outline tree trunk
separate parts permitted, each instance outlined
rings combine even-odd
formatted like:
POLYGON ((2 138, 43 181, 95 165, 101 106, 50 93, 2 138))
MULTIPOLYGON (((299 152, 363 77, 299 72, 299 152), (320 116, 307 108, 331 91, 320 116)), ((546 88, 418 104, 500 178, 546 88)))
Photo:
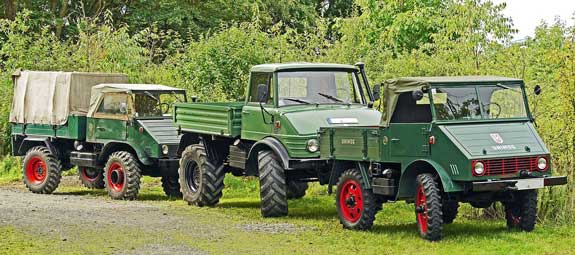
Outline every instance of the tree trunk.
POLYGON ((17 8, 16 4, 16 0, 4 0, 4 5, 5 9, 4 14, 5 18, 10 20, 14 20, 16 16, 17 8))

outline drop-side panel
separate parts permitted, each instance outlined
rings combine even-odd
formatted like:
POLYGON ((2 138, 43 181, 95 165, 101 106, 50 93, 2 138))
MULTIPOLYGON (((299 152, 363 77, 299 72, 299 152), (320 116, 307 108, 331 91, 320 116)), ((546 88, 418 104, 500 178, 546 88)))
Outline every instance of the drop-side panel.
POLYGON ((238 137, 241 133, 241 111, 244 104, 239 102, 237 103, 176 103, 174 109, 174 117, 175 125, 184 132, 190 132, 195 133, 216 135, 230 137, 238 137))

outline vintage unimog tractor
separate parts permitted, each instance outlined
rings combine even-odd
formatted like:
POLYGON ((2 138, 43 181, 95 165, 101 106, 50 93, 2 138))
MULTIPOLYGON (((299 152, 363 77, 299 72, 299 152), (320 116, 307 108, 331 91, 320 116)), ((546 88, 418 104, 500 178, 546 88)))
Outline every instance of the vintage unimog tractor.
MULTIPOLYGON (((417 224, 422 237, 429 240, 439 240, 442 236, 442 225, 454 222, 460 202, 470 203, 473 207, 484 208, 499 200, 504 205, 508 227, 528 231, 533 230, 536 222, 537 204, 537 190, 546 186, 563 185, 567 180, 565 176, 552 176, 551 155, 534 128, 534 119, 529 110, 523 80, 497 77, 422 77, 390 80, 385 82, 382 101, 383 113, 380 125, 357 127, 324 127, 320 129, 320 154, 332 167, 329 185, 337 183, 336 206, 340 221, 345 228, 363 230, 371 227, 377 211, 381 209, 382 203, 403 200, 414 203, 417 224)), ((374 88, 375 99, 379 94, 379 85, 374 88)), ((541 89, 537 86, 534 94, 539 94, 541 89)))
POLYGON ((106 188, 110 198, 131 200, 137 197, 140 186, 140 176, 145 175, 162 177, 162 185, 167 196, 181 197, 177 174, 178 163, 177 150, 180 137, 170 116, 165 115, 174 101, 186 101, 185 90, 159 85, 127 84, 127 76, 120 74, 63 72, 44 72, 22 71, 14 74, 14 97, 10 120, 12 124, 11 130, 12 154, 16 156, 24 156, 23 169, 23 180, 29 190, 35 193, 51 194, 60 183, 61 172, 77 165, 80 178, 87 188, 106 188))
POLYGON ((378 125, 381 113, 372 108, 373 99, 363 67, 361 63, 354 65, 297 63, 256 65, 252 69, 245 102, 227 103, 175 103, 173 116, 177 127, 183 135, 180 145, 181 155, 179 175, 183 196, 188 203, 200 206, 211 206, 217 204, 222 194, 224 174, 230 172, 237 176, 260 176, 261 213, 265 217, 283 216, 288 213, 287 199, 303 197, 308 186, 307 182, 325 178, 329 173, 325 160, 320 160, 317 132, 321 126, 365 126, 378 125))

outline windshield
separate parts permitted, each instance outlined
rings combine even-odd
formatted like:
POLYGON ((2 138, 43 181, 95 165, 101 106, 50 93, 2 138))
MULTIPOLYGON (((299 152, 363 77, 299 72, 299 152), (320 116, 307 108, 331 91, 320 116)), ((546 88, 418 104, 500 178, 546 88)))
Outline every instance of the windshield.
POLYGON ((149 117, 158 117, 169 116, 171 105, 176 102, 181 102, 185 101, 185 96, 183 92, 159 91, 145 91, 134 94, 134 104, 136 117, 144 118, 149 117))
POLYGON ((436 118, 438 120, 471 120, 494 119, 506 119, 527 118, 526 105, 524 99, 523 91, 520 85, 498 85, 473 86, 457 87, 438 87, 432 89, 432 93, 436 118))
POLYGON ((279 106, 299 104, 346 104, 359 103, 363 102, 357 81, 355 72, 337 71, 310 71, 308 72, 278 72, 278 92, 279 106))

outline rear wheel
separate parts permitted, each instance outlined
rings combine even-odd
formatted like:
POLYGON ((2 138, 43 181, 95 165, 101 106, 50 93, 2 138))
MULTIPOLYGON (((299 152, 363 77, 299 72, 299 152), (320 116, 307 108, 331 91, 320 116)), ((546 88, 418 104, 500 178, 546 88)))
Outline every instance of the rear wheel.
POLYGON ((104 176, 104 172, 103 169, 92 168, 86 167, 82 167, 78 166, 78 172, 79 178, 84 186, 87 188, 92 189, 101 189, 105 188, 104 176))
POLYGON ((508 229, 519 229, 523 231, 529 232, 533 230, 535 226, 537 217, 537 190, 526 190, 514 192, 514 200, 509 202, 504 203, 505 210, 506 214, 506 219, 508 229))
POLYGON ((453 222, 457 216, 458 213, 459 203, 457 200, 451 199, 444 199, 443 202, 442 206, 443 220, 443 224, 449 224, 453 223, 453 222))
POLYGON ((26 155, 23 164, 23 180, 27 188, 33 193, 48 194, 52 193, 59 185, 61 178, 61 165, 59 160, 44 146, 38 146, 30 149, 26 155))
POLYGON ((271 151, 265 150, 258 153, 258 161, 260 184, 261 212, 263 217, 278 217, 287 215, 288 213, 287 193, 286 180, 284 170, 276 155, 271 151))
POLYGON ((166 196, 176 198, 182 198, 183 196, 182 194, 178 176, 162 176, 161 180, 162 184, 162 187, 166 196))
POLYGON ((366 230, 371 228, 375 219, 375 215, 381 208, 381 204, 376 198, 370 189, 366 189, 366 184, 360 172, 356 169, 349 169, 342 173, 339 179, 336 194, 336 206, 340 222, 345 229, 366 230))
POLYGON ((431 174, 421 174, 417 176, 417 187, 415 199, 415 207, 416 219, 420 234, 422 238, 432 241, 440 240, 442 235, 442 227, 443 221, 442 208, 442 204, 439 186, 431 174))
POLYGON ((189 205, 194 204, 201 207, 204 206, 213 206, 217 204, 222 196, 222 191, 224 187, 224 181, 225 173, 223 167, 216 168, 209 160, 205 152, 204 146, 197 144, 186 147, 180 160, 179 177, 179 183, 181 187, 181 192, 183 195, 183 199, 188 202, 189 205))
POLYGON ((306 195, 306 190, 307 190, 309 186, 307 182, 293 181, 288 181, 287 184, 287 198, 290 199, 297 199, 301 198, 306 195))
POLYGON ((141 171, 139 164, 136 159, 131 153, 124 151, 119 151, 111 154, 105 167, 105 177, 106 189, 109 195, 112 199, 135 200, 139 192, 140 185, 141 171))

